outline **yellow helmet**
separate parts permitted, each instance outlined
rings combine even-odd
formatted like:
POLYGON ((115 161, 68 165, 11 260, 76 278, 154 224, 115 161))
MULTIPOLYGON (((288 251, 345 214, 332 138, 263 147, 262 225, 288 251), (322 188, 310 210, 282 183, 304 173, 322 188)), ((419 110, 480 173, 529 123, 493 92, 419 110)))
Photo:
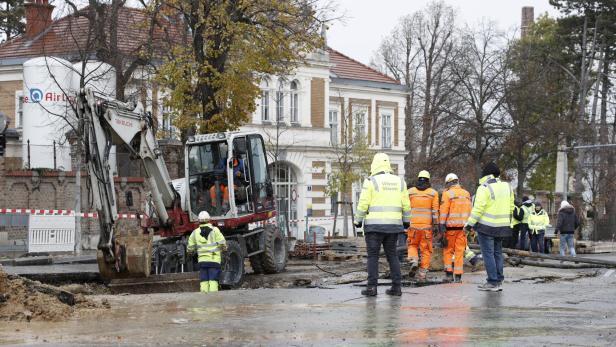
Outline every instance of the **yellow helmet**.
POLYGON ((419 178, 423 178, 430 179, 430 173, 428 171, 424 170, 423 170, 419 172, 418 177, 419 178))
POLYGON ((455 180, 458 180, 458 176, 457 175, 453 173, 449 173, 446 177, 446 183, 448 183, 455 180))

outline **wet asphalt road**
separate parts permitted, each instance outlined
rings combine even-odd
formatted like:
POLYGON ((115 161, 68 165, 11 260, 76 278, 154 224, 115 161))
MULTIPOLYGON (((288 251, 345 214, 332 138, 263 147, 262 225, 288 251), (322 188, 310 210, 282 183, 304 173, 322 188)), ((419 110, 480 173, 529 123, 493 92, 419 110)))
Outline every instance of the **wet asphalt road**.
POLYGON ((553 270, 525 267, 524 269, 507 268, 504 291, 499 293, 480 292, 475 288, 485 277, 479 273, 465 276, 465 283, 405 288, 402 298, 385 296, 383 286, 377 298, 364 298, 359 295, 360 287, 350 285, 332 286, 327 289, 264 289, 227 291, 214 294, 185 293, 94 297, 108 299, 113 308, 104 312, 87 313, 62 323, 3 323, 0 327, 0 344, 81 345, 154 345, 215 346, 219 345, 308 346, 372 345, 377 346, 413 345, 450 346, 463 345, 503 345, 518 346, 539 345, 616 346, 616 271, 603 269, 591 277, 595 270, 553 270), (566 276, 557 280, 552 276, 566 276))

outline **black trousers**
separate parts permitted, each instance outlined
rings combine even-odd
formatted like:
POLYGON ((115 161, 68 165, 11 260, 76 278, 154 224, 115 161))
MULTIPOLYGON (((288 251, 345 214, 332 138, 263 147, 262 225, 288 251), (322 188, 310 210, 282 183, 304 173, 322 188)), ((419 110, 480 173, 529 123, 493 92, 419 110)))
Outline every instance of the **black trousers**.
POLYGON ((503 245, 508 248, 515 249, 517 248, 520 230, 520 225, 522 224, 516 224, 512 229, 512 235, 511 237, 507 239, 507 242, 503 245))
POLYGON ((398 233, 391 233, 369 232, 365 234, 365 239, 367 247, 367 257, 368 285, 370 287, 376 287, 378 283, 378 264, 379 254, 382 244, 388 263, 389 263, 392 285, 397 286, 401 286, 401 276, 400 263, 397 254, 397 247, 398 233))

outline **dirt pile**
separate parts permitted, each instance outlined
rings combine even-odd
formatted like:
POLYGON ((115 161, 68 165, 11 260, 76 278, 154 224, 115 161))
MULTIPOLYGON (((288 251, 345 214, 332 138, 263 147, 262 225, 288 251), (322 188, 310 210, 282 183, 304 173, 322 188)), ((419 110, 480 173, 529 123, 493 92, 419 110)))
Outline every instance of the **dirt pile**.
POLYGON ((108 307, 108 303, 103 302, 102 304, 96 303, 79 294, 74 294, 56 287, 51 286, 17 276, 6 274, 0 265, 0 321, 28 321, 32 320, 45 321, 59 321, 64 320, 72 316, 77 310, 84 309, 95 309, 108 307))

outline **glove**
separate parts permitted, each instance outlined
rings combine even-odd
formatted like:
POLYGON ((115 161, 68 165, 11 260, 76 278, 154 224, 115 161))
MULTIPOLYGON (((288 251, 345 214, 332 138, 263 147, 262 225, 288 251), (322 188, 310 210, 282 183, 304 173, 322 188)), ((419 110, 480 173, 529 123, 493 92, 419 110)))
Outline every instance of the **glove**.
POLYGON ((403 222, 403 228, 406 230, 410 228, 410 223, 408 222, 403 222))
POLYGON ((356 221, 354 224, 355 228, 362 228, 363 224, 363 221, 356 221))
POLYGON ((472 230, 472 226, 468 225, 470 224, 465 224, 463 228, 464 231, 468 233, 470 233, 472 230))

